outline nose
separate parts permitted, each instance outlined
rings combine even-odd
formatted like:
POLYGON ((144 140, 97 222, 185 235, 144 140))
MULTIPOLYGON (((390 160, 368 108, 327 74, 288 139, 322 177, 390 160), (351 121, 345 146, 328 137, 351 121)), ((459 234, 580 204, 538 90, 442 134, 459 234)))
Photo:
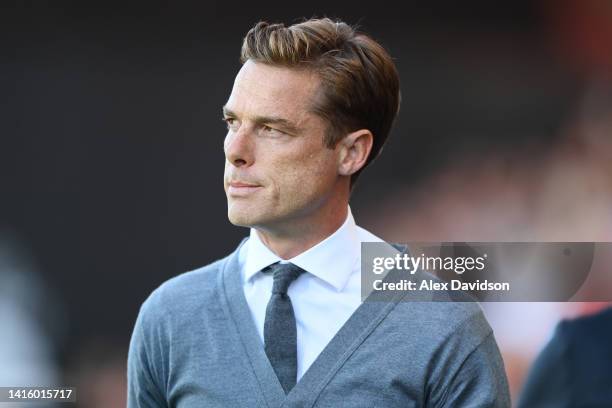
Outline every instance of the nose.
POLYGON ((227 161, 237 167, 248 166, 252 165, 254 161, 253 142, 252 138, 246 127, 247 126, 242 126, 236 131, 229 130, 224 143, 224 150, 227 161))

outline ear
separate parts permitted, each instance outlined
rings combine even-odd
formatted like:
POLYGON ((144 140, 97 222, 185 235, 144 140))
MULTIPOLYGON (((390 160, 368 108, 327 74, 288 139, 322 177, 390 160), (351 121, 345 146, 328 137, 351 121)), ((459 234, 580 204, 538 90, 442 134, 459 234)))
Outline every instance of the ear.
POLYGON ((373 142, 373 135, 371 131, 366 129, 361 129, 347 135, 338 142, 339 153, 338 174, 345 176, 349 176, 353 174, 363 167, 365 164, 372 148, 373 142))

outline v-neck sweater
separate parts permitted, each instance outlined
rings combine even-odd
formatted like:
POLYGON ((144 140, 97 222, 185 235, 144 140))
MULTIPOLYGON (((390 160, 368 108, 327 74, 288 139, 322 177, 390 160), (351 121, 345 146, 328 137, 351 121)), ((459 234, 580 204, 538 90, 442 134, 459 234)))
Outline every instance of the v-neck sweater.
POLYGON ((442 302, 402 301, 403 292, 379 301, 364 301, 331 340, 292 390, 286 395, 265 353, 243 292, 237 250, 227 257, 211 264, 168 280, 153 292, 142 305, 133 332, 128 355, 128 407, 232 407, 265 407, 269 408, 296 407, 510 407, 509 393, 502 360, 492 332, 478 304, 471 302, 442 302))

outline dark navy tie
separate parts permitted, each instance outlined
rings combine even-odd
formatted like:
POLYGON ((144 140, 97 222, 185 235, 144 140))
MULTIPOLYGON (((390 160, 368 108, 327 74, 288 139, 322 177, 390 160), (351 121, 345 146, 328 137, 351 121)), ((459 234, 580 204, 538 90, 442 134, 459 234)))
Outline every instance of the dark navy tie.
POLYGON ((277 263, 267 268, 273 272, 273 285, 271 298, 267 306, 264 327, 264 335, 265 351, 272 366, 285 392, 288 393, 295 386, 297 378, 297 343, 296 322, 292 304, 287 292, 289 286, 304 270, 290 263, 277 263))

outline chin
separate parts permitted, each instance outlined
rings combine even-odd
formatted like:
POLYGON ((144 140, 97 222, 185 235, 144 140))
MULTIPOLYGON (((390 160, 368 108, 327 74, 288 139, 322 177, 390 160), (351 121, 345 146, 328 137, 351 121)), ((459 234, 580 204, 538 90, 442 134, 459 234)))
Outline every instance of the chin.
POLYGON ((230 223, 236 226, 245 227, 249 227, 251 226, 248 217, 242 214, 237 214, 231 211, 228 211, 228 219, 230 223))
POLYGON ((257 212, 253 206, 246 206, 244 207, 235 205, 228 207, 228 219, 233 225, 243 227, 260 227, 274 225, 278 222, 279 217, 275 214, 262 211, 257 212))
POLYGON ((240 206, 234 205, 230 205, 228 208, 228 213, 227 213, 229 221, 234 225, 244 227, 251 227, 256 224, 257 224, 261 217, 259 217, 254 213, 252 208, 236 208, 240 206))

